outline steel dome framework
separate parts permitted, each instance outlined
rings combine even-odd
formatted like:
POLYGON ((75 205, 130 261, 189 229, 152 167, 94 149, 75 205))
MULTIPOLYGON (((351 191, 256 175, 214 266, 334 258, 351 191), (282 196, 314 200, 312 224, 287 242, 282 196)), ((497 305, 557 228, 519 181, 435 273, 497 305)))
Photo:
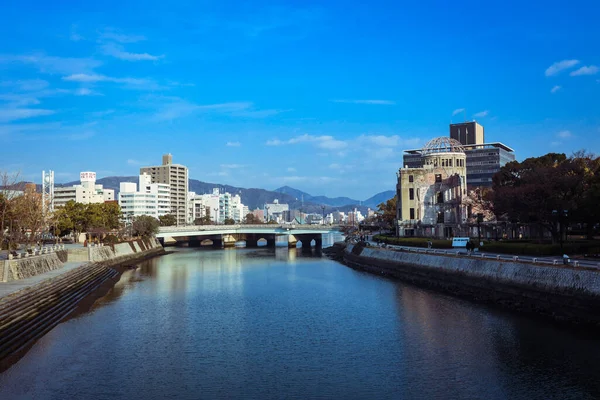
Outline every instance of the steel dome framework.
POLYGON ((442 153, 465 153, 465 148, 461 143, 454 139, 447 137, 439 137, 429 141, 422 149, 422 155, 432 155, 442 153))

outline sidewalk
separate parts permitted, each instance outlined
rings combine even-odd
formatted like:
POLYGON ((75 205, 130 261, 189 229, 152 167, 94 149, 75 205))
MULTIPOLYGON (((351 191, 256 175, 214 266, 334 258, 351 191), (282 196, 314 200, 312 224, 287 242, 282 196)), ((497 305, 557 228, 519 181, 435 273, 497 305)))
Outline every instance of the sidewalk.
POLYGON ((3 283, 5 282, 0 282, 0 301, 5 296, 9 295, 18 291, 63 274, 71 270, 88 263, 87 261, 85 262, 68 262, 61 268, 38 275, 29 278, 3 283))
MULTIPOLYGON (((525 262, 533 262, 535 258, 538 264, 554 265, 554 261, 556 260, 558 265, 563 265, 563 261, 562 257, 544 256, 537 256, 515 255, 500 253, 487 253, 483 247, 481 252, 474 252, 470 255, 467 254, 466 250, 457 248, 449 249, 424 248, 386 244, 386 248, 409 251, 418 251, 416 249, 433 251, 434 250, 452 252, 455 254, 458 252, 460 256, 471 257, 480 257, 481 254, 484 254, 486 258, 490 259, 499 257, 500 260, 507 261, 513 261, 514 257, 518 257, 518 261, 525 262)), ((571 258, 571 262, 567 265, 573 267, 576 260, 578 262, 578 266, 600 270, 600 262, 596 261, 576 259, 571 258)), ((368 241, 371 246, 377 247, 379 246, 376 242, 368 241)))

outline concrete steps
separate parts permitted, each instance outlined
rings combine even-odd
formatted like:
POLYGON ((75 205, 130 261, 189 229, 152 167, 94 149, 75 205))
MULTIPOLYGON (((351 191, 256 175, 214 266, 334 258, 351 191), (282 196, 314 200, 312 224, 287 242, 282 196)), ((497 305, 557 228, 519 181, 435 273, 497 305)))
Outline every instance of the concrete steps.
POLYGON ((80 301, 95 290, 107 280, 114 277, 118 274, 114 269, 99 265, 92 264, 69 272, 45 284, 41 284, 21 292, 0 299, 0 372, 4 361, 30 346, 59 323, 75 309, 80 301))

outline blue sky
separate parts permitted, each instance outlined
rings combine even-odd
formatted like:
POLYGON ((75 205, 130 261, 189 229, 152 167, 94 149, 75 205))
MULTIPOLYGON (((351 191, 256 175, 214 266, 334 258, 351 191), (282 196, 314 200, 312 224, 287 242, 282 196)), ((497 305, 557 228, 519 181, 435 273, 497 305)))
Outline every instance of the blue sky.
POLYGON ((0 170, 19 171, 26 179, 40 181, 41 170, 54 169, 59 183, 77 179, 80 170, 96 171, 99 176, 138 174, 140 166, 160 163, 162 153, 171 152, 175 161, 189 166, 191 178, 246 187, 275 188, 286 184, 311 193, 365 199, 378 192, 395 188, 395 173, 402 163, 402 150, 421 146, 433 137, 448 135, 448 123, 475 119, 485 127, 487 141, 500 141, 514 148, 519 159, 555 151, 571 153, 582 148, 600 154, 600 45, 599 2, 590 1, 518 1, 458 2, 425 1, 413 2, 378 1, 364 2, 263 1, 109 2, 3 2, 0 20, 0 170))

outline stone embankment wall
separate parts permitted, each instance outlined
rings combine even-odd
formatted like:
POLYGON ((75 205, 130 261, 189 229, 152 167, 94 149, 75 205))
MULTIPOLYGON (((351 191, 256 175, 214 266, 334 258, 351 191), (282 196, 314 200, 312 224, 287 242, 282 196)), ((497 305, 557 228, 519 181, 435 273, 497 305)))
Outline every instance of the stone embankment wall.
POLYGON ((154 254, 159 254, 164 251, 161 245, 154 238, 121 243, 110 246, 92 246, 85 248, 74 248, 66 250, 61 250, 49 253, 23 258, 0 261, 0 282, 10 282, 16 280, 27 278, 63 267, 65 262, 100 262, 111 265, 137 258, 141 256, 150 256, 154 254))
POLYGON ((343 252, 343 260, 348 266, 377 274, 390 276, 421 285, 481 301, 503 305, 515 309, 546 315, 556 319, 589 324, 600 326, 600 276, 600 271, 572 267, 554 266, 466 257, 405 252, 368 247, 348 245, 343 252))

